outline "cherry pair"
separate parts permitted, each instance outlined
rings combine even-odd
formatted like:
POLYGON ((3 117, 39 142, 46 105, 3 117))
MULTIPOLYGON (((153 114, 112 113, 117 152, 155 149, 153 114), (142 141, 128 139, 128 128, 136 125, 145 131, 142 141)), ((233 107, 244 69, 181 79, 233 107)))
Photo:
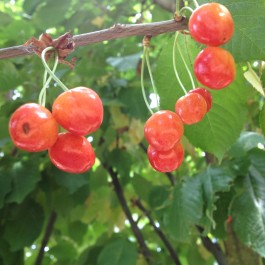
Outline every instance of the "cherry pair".
POLYGON ((50 159, 55 166, 64 171, 74 173, 82 173, 91 168, 95 161, 95 153, 89 141, 84 136, 97 130, 101 125, 103 118, 103 106, 100 97, 92 89, 84 87, 77 87, 60 94, 55 100, 52 107, 52 114, 47 108, 35 103, 27 103, 18 108, 11 116, 9 124, 9 130, 12 140, 17 147, 30 152, 36 152, 48 150, 50 159), (69 132, 58 133, 58 124, 69 132))
POLYGON ((192 37, 198 42, 208 46, 199 53, 196 58, 194 64, 194 72, 196 77, 200 83, 212 89, 216 89, 216 90, 224 88, 230 84, 235 79, 236 71, 235 63, 233 57, 229 52, 222 48, 218 47, 228 42, 231 38, 234 32, 234 25, 232 17, 228 9, 224 6, 218 3, 207 3, 197 8, 192 14, 189 21, 189 30, 192 37))

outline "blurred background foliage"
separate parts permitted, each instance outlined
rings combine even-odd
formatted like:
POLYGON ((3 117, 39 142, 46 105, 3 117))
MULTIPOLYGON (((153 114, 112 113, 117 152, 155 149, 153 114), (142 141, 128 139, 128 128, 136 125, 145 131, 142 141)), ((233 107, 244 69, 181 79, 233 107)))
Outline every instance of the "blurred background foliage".
MULTIPOLYGON (((70 88, 81 86, 93 88, 101 97, 104 105, 104 121, 99 131, 90 136, 97 156, 96 164, 88 173, 77 175, 61 172, 52 166, 46 153, 28 153, 14 148, 8 133, 8 120, 13 111, 25 102, 36 102, 41 88, 44 69, 40 59, 37 55, 0 60, 0 264, 7 265, 141 265, 150 264, 154 265, 177 264, 157 233, 157 228, 162 232, 182 265, 247 264, 260 265, 265 254, 265 215, 264 211, 265 197, 265 158, 264 143, 265 116, 263 91, 264 81, 265 40, 262 33, 265 27, 265 4, 263 0, 250 1, 222 0, 232 13, 235 23, 235 34, 231 42, 225 46, 233 55, 237 63, 237 79, 232 85, 222 91, 213 91, 213 107, 200 124, 185 127, 185 135, 183 142, 185 149, 185 159, 181 167, 171 174, 156 173, 149 165, 145 152, 147 145, 143 136, 143 126, 149 115, 141 94, 140 71, 142 48, 142 37, 134 37, 113 40, 77 48, 71 56, 77 59, 74 71, 62 64, 55 73, 70 88), (128 216, 124 212, 125 206, 150 252, 149 262, 145 256, 131 227, 128 216), (259 92, 252 87, 254 78, 258 83, 255 87, 259 92), (215 251, 220 247, 223 253, 215 251)), ((10 0, 0 1, 0 48, 23 44, 33 36, 37 37, 44 32, 57 37, 68 31, 75 35, 108 28, 117 23, 145 23, 172 19, 174 7, 173 1, 76 0, 10 0)), ((173 110, 175 100, 183 94, 175 77, 172 64, 173 32, 152 38, 150 53, 152 67, 160 98, 161 108, 173 110)), ((191 68, 195 56, 202 48, 187 35, 181 34, 178 41, 182 51, 191 68)), ((190 81, 179 55, 176 51, 177 69, 187 90, 191 89, 190 81)), ((47 106, 51 107, 53 101, 62 91, 53 81, 48 90, 47 106)), ((147 73, 145 79, 147 93, 153 93, 147 73)), ((199 0, 200 5, 208 1, 199 0)), ((192 1, 185 1, 192 7, 192 1)))

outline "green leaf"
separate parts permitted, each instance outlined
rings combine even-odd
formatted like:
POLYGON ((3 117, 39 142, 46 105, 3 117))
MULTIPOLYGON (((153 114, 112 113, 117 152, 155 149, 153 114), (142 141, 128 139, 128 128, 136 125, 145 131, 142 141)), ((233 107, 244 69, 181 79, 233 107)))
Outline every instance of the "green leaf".
POLYGON ((12 187, 12 180, 5 170, 1 169, 0 172, 0 210, 3 206, 5 201, 5 198, 10 191, 11 191, 12 187))
POLYGON ((246 155, 246 153, 252 149, 257 148, 259 144, 264 145, 265 145, 265 141, 264 136, 260 134, 255 132, 248 131, 246 132, 242 132, 239 138, 234 145, 232 145, 231 149, 230 149, 228 154, 231 156, 236 157, 241 157, 245 155, 246 155))
POLYGON ((137 256, 137 250, 134 244, 131 243, 125 239, 118 239, 114 241, 113 241, 104 247, 98 258, 98 265, 109 265, 111 260, 111 265, 125 265, 123 264, 130 265, 134 265, 136 264, 137 256))
POLYGON ((67 188, 67 189, 71 195, 72 194, 78 190, 80 188, 86 185, 88 185, 89 180, 89 176, 88 173, 82 174, 72 174, 63 172, 54 167, 51 170, 50 174, 54 179, 56 183, 60 186, 67 188))
POLYGON ((33 191, 36 185, 39 181, 41 177, 40 178, 40 173, 38 167, 38 161, 34 161, 33 157, 33 161, 21 162, 15 162, 9 172, 9 176, 12 180, 12 187, 13 187, 11 192, 7 199, 8 202, 12 202, 21 203, 29 193, 33 191))
POLYGON ((20 84, 21 80, 19 74, 19 73, 13 63, 9 62, 0 62, 0 69, 1 73, 0 78, 0 87, 1 91, 7 91, 11 89, 14 89, 20 84))
POLYGON ((112 66, 122 72, 123 71, 127 71, 132 69, 136 70, 138 64, 141 56, 143 52, 139 52, 141 53, 138 53, 126 56, 120 57, 108 57, 106 61, 112 66))
POLYGON ((181 241, 187 241, 188 239, 190 225, 197 224, 202 217, 203 211, 203 200, 202 187, 201 182, 199 178, 192 178, 185 181, 185 182, 177 186, 174 190, 173 199, 170 206, 165 214, 165 224, 168 231, 176 240, 181 241))
POLYGON ((11 211, 11 215, 5 227, 4 238, 9 243, 11 251, 15 251, 23 248, 23 247, 31 245, 33 242, 39 235, 41 231, 44 219, 44 215, 43 210, 40 205, 35 202, 31 200, 23 204, 16 207, 11 211))
POLYGON ((211 228, 216 226, 213 215, 216 208, 216 202, 219 197, 217 193, 222 192, 229 191, 232 183, 235 177, 231 172, 222 167, 208 167, 206 171, 202 173, 198 176, 202 181, 203 189, 203 194, 205 202, 205 214, 202 219, 202 223, 205 229, 205 233, 209 232, 211 228))
MULTIPOLYGON (((246 109, 245 104, 248 98, 250 91, 244 79, 242 69, 238 66, 236 80, 227 88, 217 91, 211 90, 213 101, 212 109, 205 116, 203 120, 196 124, 185 127, 185 134, 189 140, 194 146, 199 147, 205 151, 214 154, 220 161, 224 154, 237 139, 244 125, 246 118, 246 109)), ((161 102, 161 108, 166 109, 173 110, 177 99, 183 94, 176 80, 171 61, 172 61, 172 54, 173 40, 170 40, 164 48, 157 63, 156 76, 156 80, 161 102)), ((194 41, 191 38, 180 35, 178 39, 178 43, 183 51, 183 55, 189 63, 191 72, 192 70, 191 63, 194 59, 198 51, 194 41)), ((187 90, 190 90, 191 86, 189 78, 180 58, 177 52, 177 70, 181 79, 187 90)))
POLYGON ((243 192, 238 195, 234 200, 231 207, 231 212, 233 219, 233 228, 242 242, 249 246, 257 252, 262 256, 265 257, 265 251, 264 247, 265 241, 265 214, 264 210, 265 198, 265 167, 264 163, 265 155, 265 151, 257 149, 250 151, 250 157, 252 165, 249 168, 249 175, 244 176, 243 180, 244 188, 243 192))
POLYGON ((265 103, 262 107, 262 108, 259 114, 259 119, 260 127, 263 133, 264 136, 265 134, 265 103))

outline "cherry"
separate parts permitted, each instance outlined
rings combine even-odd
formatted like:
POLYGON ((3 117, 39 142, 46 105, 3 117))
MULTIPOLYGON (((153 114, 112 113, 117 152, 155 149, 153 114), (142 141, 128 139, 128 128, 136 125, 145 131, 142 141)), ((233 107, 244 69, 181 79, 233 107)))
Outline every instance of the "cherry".
POLYGON ((176 112, 180 117, 184 124, 193 124, 199 122, 203 118, 207 111, 207 105, 206 101, 203 96, 197 93, 189 93, 177 100, 175 107, 176 112))
POLYGON ((161 151, 165 151, 173 148, 175 145, 181 138, 183 134, 184 130, 182 122, 179 116, 175 113, 171 111, 165 110, 161 110, 152 115, 147 121, 144 127, 144 132, 147 142, 151 145, 157 150, 161 151))
POLYGON ((167 151, 160 151, 156 150, 153 146, 149 145, 147 152, 148 158, 150 163, 154 169, 160 172, 170 172, 176 170, 180 166, 183 161, 184 157, 184 150, 182 144, 179 142, 171 149, 167 151))
POLYGON ((12 115, 9 122, 9 131, 11 138, 13 142, 18 148, 31 152, 35 152, 47 150, 49 148, 56 142, 58 135, 58 126, 56 121, 49 110, 42 106, 38 104, 34 103, 28 103, 19 107, 12 115))
POLYGON ((227 86, 234 81, 236 74, 236 68, 233 56, 229 52, 224 49, 217 47, 207 47, 198 54, 195 60, 194 65, 194 70, 196 77, 200 83, 210 88, 218 90, 223 88, 227 86))
POLYGON ((205 100, 207 104, 207 112, 211 109, 212 105, 212 97, 211 93, 207 90, 203 88, 198 88, 191 90, 187 93, 196 93, 201 95, 205 100))
POLYGON ((54 117, 59 124, 64 128, 70 132, 77 135, 86 135, 95 131, 99 128, 103 120, 103 107, 102 102, 100 98, 96 92, 89 88, 83 87, 76 87, 59 95, 55 100, 53 104, 52 111, 54 117))
POLYGON ((189 29, 191 36, 198 42, 210 46, 219 46, 224 44, 230 40, 234 32, 234 25, 232 16, 228 9, 224 6, 218 3, 209 3, 202 5, 195 10, 192 14, 189 21, 189 29))
POLYGON ((95 154, 93 149, 89 141, 83 136, 75 135, 71 133, 67 132, 68 133, 60 133, 56 142, 49 150, 49 156, 52 163, 58 168, 63 171, 71 173, 83 173, 91 168, 95 162, 95 154))

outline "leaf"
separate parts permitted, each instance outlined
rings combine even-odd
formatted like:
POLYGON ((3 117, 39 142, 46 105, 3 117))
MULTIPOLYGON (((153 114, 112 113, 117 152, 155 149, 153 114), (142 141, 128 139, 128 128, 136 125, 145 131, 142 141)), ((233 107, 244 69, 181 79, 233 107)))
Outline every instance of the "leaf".
POLYGON ((21 82, 20 78, 19 73, 13 63, 9 62, 4 62, 6 63, 0 62, 0 69, 1 73, 0 78, 0 87, 1 91, 7 91, 11 89, 15 89, 20 83, 21 82))
POLYGON ((256 73, 252 68, 250 64, 248 62, 248 69, 245 73, 244 71, 244 76, 249 83, 264 97, 265 95, 263 88, 262 83, 260 79, 256 73))
POLYGON ((5 198, 10 191, 11 191, 12 187, 12 180, 7 172, 5 172, 2 168, 0 171, 0 210, 3 206, 5 201, 5 198))
POLYGON ((265 103, 262 107, 262 108, 259 114, 259 119, 260 127, 263 133, 264 136, 265 134, 265 103))
POLYGON ((4 235, 5 240, 9 243, 11 251, 15 251, 21 249, 32 244, 34 240, 38 237, 41 231, 44 219, 44 214, 43 210, 40 205, 35 202, 31 200, 23 204, 18 206, 11 211, 11 216, 7 223, 6 223, 4 235))
POLYGON ((136 69, 142 54, 142 52, 122 57, 110 57, 106 60, 108 64, 109 64, 121 72, 126 71, 133 69, 136 69))
POLYGON ((203 211, 203 199, 201 182, 199 178, 191 178, 193 179, 188 179, 183 183, 177 186, 174 191, 172 203, 165 214, 165 225, 168 231, 176 240, 181 241, 187 241, 189 233, 189 226, 198 223, 202 217, 203 211))
MULTIPOLYGON (((227 88, 217 91, 211 90, 213 101, 212 109, 206 114, 203 120, 196 124, 185 127, 185 134, 188 139, 195 147, 199 147, 205 151, 214 154, 220 161, 224 154, 235 141, 238 138, 246 120, 246 110, 245 103, 249 96, 250 91, 245 81, 241 68, 238 66, 236 80, 227 88)), ((165 109, 173 110, 177 99, 183 94, 174 76, 173 66, 170 62, 172 61, 172 54, 173 40, 170 40, 163 50, 157 63, 156 76, 156 80, 162 108, 165 109)), ((180 35, 178 39, 179 44, 182 50, 187 62, 191 59, 193 61, 198 50, 196 47, 195 43, 191 38, 180 35), (189 54, 186 52, 188 48, 189 54)), ((189 78, 183 66, 181 61, 177 61, 177 69, 182 80, 188 91, 191 87, 189 78)), ((192 72, 192 68, 190 65, 190 69, 192 72)))
POLYGON ((257 149, 255 150, 253 149, 250 153, 251 166, 249 168, 249 174, 243 177, 244 190, 235 198, 231 206, 231 212, 233 219, 233 228, 242 242, 249 246, 257 252, 262 256, 265 257, 265 251, 264 247, 265 241, 265 214, 264 210, 265 198, 265 164, 264 166, 265 152, 262 150, 257 149))
POLYGON ((229 191, 232 183, 235 177, 231 172, 222 167, 208 167, 206 171, 202 173, 198 176, 202 182, 204 201, 205 199, 205 214, 202 219, 202 223, 204 227, 204 233, 208 233, 213 226, 214 229, 216 225, 214 219, 213 215, 216 208, 216 202, 219 197, 216 193, 222 192, 229 191))
POLYGON ((33 191, 37 183, 39 182, 40 178, 40 173, 38 167, 38 161, 32 161, 22 162, 18 162, 14 163, 11 169, 10 168, 9 176, 12 180, 12 187, 13 187, 11 192, 7 199, 8 202, 12 202, 21 203, 29 193, 33 191))
POLYGON ((111 242, 103 248, 98 258, 98 265, 109 265, 111 260, 111 265, 125 265, 123 264, 130 265, 134 265, 136 264, 137 256, 137 250, 134 244, 130 243, 128 240, 124 239, 118 239, 116 240, 111 242))
POLYGON ((265 145, 265 141, 264 136, 258 133, 254 132, 246 131, 248 132, 242 132, 240 136, 234 145, 233 144, 231 148, 228 153, 228 154, 233 157, 241 157, 245 155, 246 155, 247 152, 254 148, 257 148, 261 143, 261 145, 265 145))

